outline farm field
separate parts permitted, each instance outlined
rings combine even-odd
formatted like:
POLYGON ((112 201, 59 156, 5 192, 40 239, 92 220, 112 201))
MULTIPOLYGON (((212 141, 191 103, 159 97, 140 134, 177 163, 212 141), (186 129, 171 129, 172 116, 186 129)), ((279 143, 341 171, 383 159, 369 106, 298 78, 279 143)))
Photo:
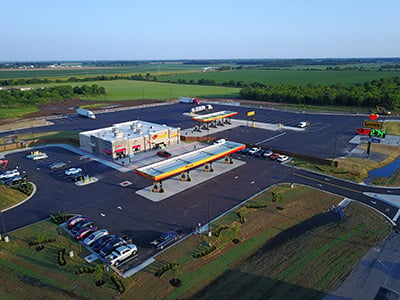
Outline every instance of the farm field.
POLYGON ((165 81, 176 82, 180 79, 189 82, 192 80, 195 82, 202 78, 207 79, 214 80, 218 83, 228 82, 232 80, 235 82, 242 81, 245 83, 257 82, 270 85, 293 84, 305 85, 311 83, 318 85, 328 85, 340 83, 347 85, 353 85, 359 83, 361 83, 375 79, 391 77, 400 75, 400 72, 388 72, 366 71, 323 71, 295 70, 232 70, 234 71, 214 72, 208 72, 185 74, 179 74, 167 76, 159 76, 158 81, 165 81))
POLYGON ((238 97, 240 89, 238 88, 233 88, 217 86, 184 85, 180 84, 152 82, 146 81, 120 80, 113 80, 111 81, 97 81, 81 83, 72 82, 30 85, 25 85, 31 87, 47 87, 61 85, 80 86, 84 84, 89 85, 96 84, 105 87, 107 94, 105 95, 94 97, 80 97, 84 100, 94 100, 99 101, 106 100, 108 101, 119 100, 158 99, 159 100, 176 99, 181 96, 191 97, 208 98, 218 97, 219 98, 229 98, 238 97))
POLYGON ((89 68, 81 67, 83 68, 47 69, 40 69, 30 70, 20 69, 16 70, 0 69, 0 80, 7 79, 32 78, 59 78, 75 76, 80 77, 107 75, 122 75, 151 73, 152 74, 156 73, 171 72, 194 71, 200 71, 205 65, 171 64, 140 64, 140 65, 128 67, 95 67, 89 68))

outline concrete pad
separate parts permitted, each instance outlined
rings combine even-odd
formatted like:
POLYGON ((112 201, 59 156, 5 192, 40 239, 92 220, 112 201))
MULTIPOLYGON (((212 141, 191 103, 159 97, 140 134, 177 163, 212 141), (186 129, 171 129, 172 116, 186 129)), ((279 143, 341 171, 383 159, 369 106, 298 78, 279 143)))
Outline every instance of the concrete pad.
POLYGON ((166 191, 163 193, 152 192, 153 184, 135 193, 146 198, 154 202, 159 202, 168 198, 178 193, 191 188, 199 184, 217 176, 230 171, 247 163, 240 160, 234 159, 234 164, 226 164, 223 159, 213 162, 213 166, 214 172, 204 172, 203 170, 204 166, 195 169, 190 171, 190 176, 192 179, 192 181, 180 181, 180 175, 172 177, 162 182, 163 188, 166 191))
POLYGON ((99 256, 96 254, 92 254, 88 256, 87 256, 84 258, 86 262, 87 261, 89 263, 93 262, 99 259, 99 256))

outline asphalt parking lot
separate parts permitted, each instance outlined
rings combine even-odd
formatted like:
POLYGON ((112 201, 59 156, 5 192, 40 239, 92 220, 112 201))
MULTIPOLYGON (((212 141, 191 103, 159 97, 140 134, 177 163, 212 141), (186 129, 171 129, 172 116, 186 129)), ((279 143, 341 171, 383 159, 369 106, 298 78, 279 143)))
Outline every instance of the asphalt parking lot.
MULTIPOLYGON (((39 189, 33 198, 19 206, 2 214, 7 232, 46 218, 51 214, 61 211, 87 215, 94 220, 99 228, 107 228, 111 233, 131 236, 139 249, 139 256, 129 264, 138 264, 156 252, 148 243, 165 231, 177 230, 185 234, 192 232, 198 223, 205 224, 209 219, 213 219, 257 193, 278 182, 293 182, 292 169, 285 167, 274 161, 238 154, 233 155, 234 159, 246 162, 238 167, 193 186, 159 202, 150 201, 136 193, 149 185, 150 181, 135 174, 134 170, 122 172, 94 160, 81 159, 81 155, 59 147, 46 147, 44 151, 50 158, 42 161, 33 161, 26 158, 28 150, 7 155, 11 168, 18 166, 39 189), (72 183, 62 170, 49 170, 48 165, 59 160, 67 163, 66 168, 79 167, 89 174, 99 179, 96 183, 80 187, 72 183), (129 181, 129 186, 120 184, 129 181)), ((282 128, 273 131, 244 126, 234 127, 227 126, 225 130, 214 135, 244 143, 257 144, 261 146, 330 158, 334 155, 345 155, 355 146, 348 143, 365 117, 353 115, 314 115, 276 111, 257 108, 256 121, 273 124, 280 123, 286 126, 294 126, 301 121, 308 120, 312 124, 304 130, 298 131, 282 128)), ((142 120, 186 128, 193 127, 193 121, 182 113, 187 112, 189 106, 182 104, 174 104, 102 114, 95 120, 71 116, 54 121, 55 125, 43 128, 27 129, 32 131, 67 130, 75 129, 88 130, 138 118, 142 120)), ((255 108, 215 106, 215 111, 228 109, 238 111, 240 119, 245 120, 245 113, 255 108)), ((164 187, 168 190, 168 181, 164 187)))

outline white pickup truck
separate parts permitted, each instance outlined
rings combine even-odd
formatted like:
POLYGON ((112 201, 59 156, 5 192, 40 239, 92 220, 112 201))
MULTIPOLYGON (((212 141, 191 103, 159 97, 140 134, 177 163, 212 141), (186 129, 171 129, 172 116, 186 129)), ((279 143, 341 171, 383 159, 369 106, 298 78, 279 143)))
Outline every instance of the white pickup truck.
POLYGON ((136 245, 132 244, 126 244, 128 245, 123 245, 118 247, 112 251, 112 253, 106 256, 106 260, 108 261, 110 265, 118 265, 124 260, 136 254, 137 253, 137 249, 136 245))

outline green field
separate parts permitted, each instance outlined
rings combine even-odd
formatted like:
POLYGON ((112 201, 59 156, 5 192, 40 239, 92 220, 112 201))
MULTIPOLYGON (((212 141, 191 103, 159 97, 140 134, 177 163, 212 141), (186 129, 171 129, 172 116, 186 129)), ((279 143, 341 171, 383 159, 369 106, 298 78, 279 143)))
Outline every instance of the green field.
MULTIPOLYGON (((88 85, 96 84, 105 87, 107 94, 103 96, 83 98, 80 99, 91 100, 107 100, 111 101, 116 100, 160 99, 158 100, 175 99, 181 96, 189 97, 210 98, 216 97, 221 98, 229 98, 238 97, 240 88, 235 88, 212 86, 186 85, 167 83, 163 83, 144 81, 122 80, 113 80, 111 81, 102 81, 84 82, 88 85)), ((69 83, 54 83, 50 84, 26 85, 30 87, 45 87, 61 85, 68 85, 72 86, 81 85, 84 83, 67 82, 69 83)))
POLYGON ((0 80, 5 79, 34 78, 50 78, 54 77, 61 78, 61 77, 82 76, 86 77, 88 76, 111 75, 125 75, 143 73, 141 74, 149 73, 153 74, 162 72, 200 71, 205 65, 170 64, 141 64, 136 66, 124 67, 93 68, 89 69, 85 68, 79 69, 48 69, 26 70, 23 69, 19 70, 10 70, 6 69, 0 70, 0 80))
POLYGON ((400 72, 388 72, 366 71, 318 71, 296 70, 233 70, 235 71, 215 72, 207 72, 184 74, 179 74, 167 76, 159 76, 157 80, 176 82, 180 79, 188 82, 192 79, 195 83, 201 78, 214 80, 218 83, 227 82, 231 80, 236 81, 242 81, 245 83, 257 82, 270 85, 293 84, 297 84, 304 85, 309 83, 313 83, 317 85, 327 85, 340 83, 348 85, 370 81, 375 79, 391 77, 400 75, 400 72))

